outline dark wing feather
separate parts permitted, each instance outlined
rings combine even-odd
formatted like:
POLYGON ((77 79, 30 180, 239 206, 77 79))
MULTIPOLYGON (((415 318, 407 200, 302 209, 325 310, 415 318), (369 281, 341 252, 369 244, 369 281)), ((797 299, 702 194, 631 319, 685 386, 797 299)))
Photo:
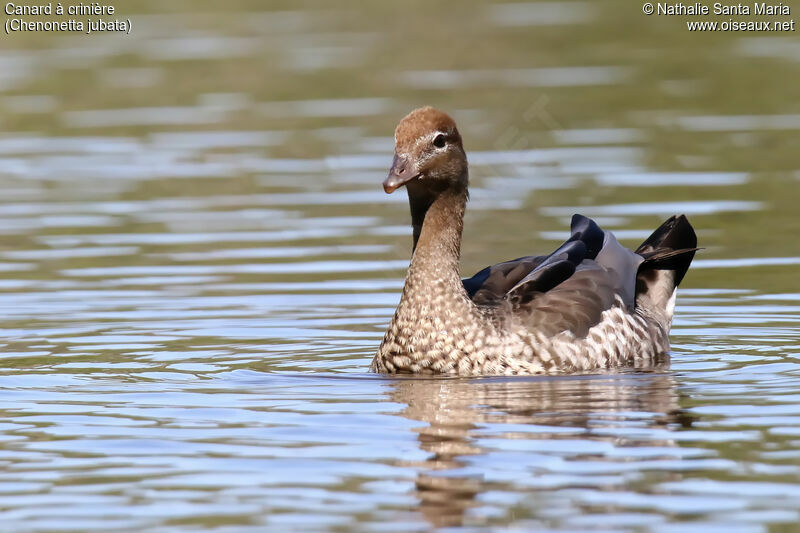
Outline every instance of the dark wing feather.
POLYGON ((549 256, 529 274, 508 291, 508 296, 528 292, 546 292, 567 279, 574 273, 576 268, 587 257, 587 247, 582 241, 570 239, 549 256))
POLYGON ((576 272, 576 265, 568 259, 564 258, 559 260, 554 261, 536 268, 533 272, 526 277, 506 294, 506 299, 517 301, 521 303, 530 301, 535 295, 549 291, 571 277, 576 272))
POLYGON ((598 323, 603 312, 613 306, 618 296, 630 307, 634 306, 636 271, 643 258, 621 246, 610 232, 603 231, 589 218, 576 214, 572 220, 570 238, 548 257, 527 257, 486 268, 464 283, 468 293, 477 305, 498 305, 502 302, 510 305, 511 318, 547 335, 552 335, 569 330, 578 336, 584 336, 592 326, 598 323))
POLYGON ((547 256, 528 256, 486 267, 471 278, 461 280, 469 296, 477 305, 492 305, 503 299, 508 291, 546 259, 547 256))
POLYGON ((592 219, 578 214, 574 214, 571 223, 571 236, 568 242, 574 240, 581 240, 587 246, 587 258, 594 259, 602 248, 604 243, 605 233, 592 219))
POLYGON ((616 282, 615 275, 588 259, 572 276, 551 290, 543 293, 536 293, 527 301, 520 295, 513 296, 510 301, 515 319, 524 324, 529 328, 551 337, 563 331, 569 331, 579 337, 585 336, 590 328, 600 321, 602 313, 614 305, 616 293, 615 288, 616 282))
POLYGON ((524 281, 528 290, 544 292, 568 278, 572 274, 566 264, 555 265, 560 261, 567 260, 576 267, 584 259, 594 259, 602 248, 605 233, 592 219, 579 215, 573 215, 570 238, 554 252, 548 256, 526 256, 484 268, 472 277, 462 281, 469 297, 481 306, 504 299, 509 292, 524 281))
POLYGON ((645 259, 638 269, 636 291, 636 306, 647 310, 651 315, 662 316, 665 323, 671 320, 672 309, 669 302, 675 290, 684 277, 697 250, 697 238, 694 230, 684 215, 670 217, 635 251, 645 259))
POLYGON ((637 248, 636 253, 643 256, 648 265, 659 264, 660 268, 674 270, 675 275, 674 285, 679 285, 691 263, 697 246, 697 238, 693 228, 685 216, 685 215, 671 217, 658 228, 637 248), (673 259, 669 263, 665 259, 673 259))

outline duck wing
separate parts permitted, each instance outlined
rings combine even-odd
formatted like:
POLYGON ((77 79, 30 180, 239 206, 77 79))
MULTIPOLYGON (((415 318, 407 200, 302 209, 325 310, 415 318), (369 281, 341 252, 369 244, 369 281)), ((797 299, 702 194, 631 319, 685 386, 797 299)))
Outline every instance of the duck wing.
POLYGON ((527 257, 488 267, 463 283, 474 303, 481 305, 510 305, 510 314, 513 319, 524 324, 531 329, 549 336, 564 331, 571 331, 577 336, 585 336, 589 329, 600 321, 602 312, 612 307, 618 296, 630 309, 634 307, 637 271, 644 258, 620 245, 612 233, 602 230, 592 219, 576 214, 571 221, 571 237, 547 257, 527 257))
POLYGON ((614 306, 617 296, 621 295, 619 276, 591 260, 586 260, 565 280, 546 292, 540 292, 529 286, 519 288, 507 294, 507 301, 511 304, 510 313, 516 321, 524 325, 532 331, 540 332, 546 336, 552 336, 564 331, 570 331, 577 337, 584 337, 592 327, 600 322, 603 312, 614 306))
POLYGON ((576 214, 572 221, 570 238, 554 252, 546 256, 526 256, 487 267, 477 273, 473 277, 461 280, 469 296, 477 305, 490 305, 505 299, 510 292, 516 288, 518 292, 524 287, 527 291, 545 292, 569 278, 583 258, 594 258, 602 247, 605 232, 598 227, 591 219, 576 214))
POLYGON ((469 296, 477 305, 490 305, 501 301, 510 290, 540 265, 549 256, 527 256, 493 265, 483 269, 470 278, 461 280, 469 296))

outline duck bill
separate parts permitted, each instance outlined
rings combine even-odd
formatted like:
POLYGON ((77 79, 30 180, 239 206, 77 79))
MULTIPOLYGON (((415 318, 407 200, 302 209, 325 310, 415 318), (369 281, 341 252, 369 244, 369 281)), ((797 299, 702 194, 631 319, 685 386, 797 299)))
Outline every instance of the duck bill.
POLYGON ((395 154, 393 161, 388 177, 383 182, 384 191, 389 194, 411 181, 417 178, 419 175, 412 172, 409 167, 407 160, 396 155, 395 154))

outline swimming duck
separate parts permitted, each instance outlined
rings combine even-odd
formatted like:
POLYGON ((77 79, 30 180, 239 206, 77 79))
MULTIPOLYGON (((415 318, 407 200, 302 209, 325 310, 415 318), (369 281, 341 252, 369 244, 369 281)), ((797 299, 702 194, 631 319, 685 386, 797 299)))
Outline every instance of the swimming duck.
POLYGON ((684 215, 669 218, 633 252, 621 246, 613 235, 588 218, 577 214, 572 218, 570 238, 549 255, 523 257, 487 267, 464 281, 458 273, 464 214, 468 196, 468 163, 460 135, 452 118, 440 110, 424 106, 403 118, 395 130, 395 151, 391 169, 382 186, 388 194, 404 186, 408 193, 413 231, 413 252, 401 299, 371 367, 373 372, 392 373, 479 375, 502 375, 576 372, 626 366, 644 367, 657 363, 668 350, 676 290, 693 259, 697 243, 695 232, 684 215))

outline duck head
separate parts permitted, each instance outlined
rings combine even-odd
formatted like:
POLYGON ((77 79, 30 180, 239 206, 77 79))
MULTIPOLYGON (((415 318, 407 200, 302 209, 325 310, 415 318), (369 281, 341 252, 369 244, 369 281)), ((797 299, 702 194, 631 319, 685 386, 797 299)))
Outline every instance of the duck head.
POLYGON ((434 193, 443 191, 452 187, 461 187, 466 188, 468 179, 467 160, 463 147, 461 137, 452 118, 443 112, 431 107, 423 107, 413 111, 401 120, 395 131, 395 151, 391 169, 382 186, 388 194, 405 185, 411 190, 421 188, 434 193))

